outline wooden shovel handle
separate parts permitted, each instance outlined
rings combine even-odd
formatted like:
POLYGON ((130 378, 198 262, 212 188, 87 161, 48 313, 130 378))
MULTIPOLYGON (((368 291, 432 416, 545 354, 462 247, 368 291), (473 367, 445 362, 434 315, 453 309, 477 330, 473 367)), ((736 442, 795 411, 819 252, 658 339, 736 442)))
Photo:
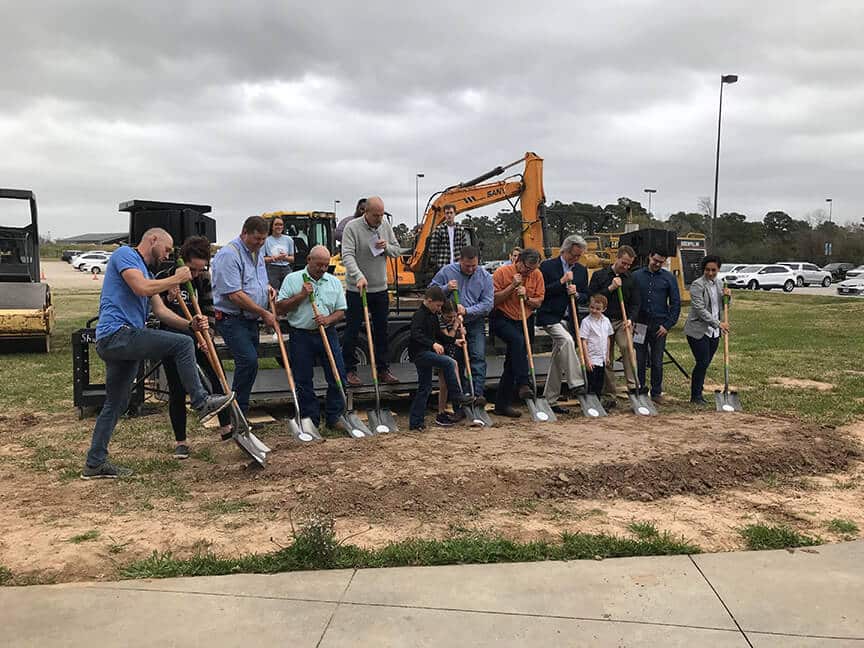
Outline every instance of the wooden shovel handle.
POLYGON ((377 368, 374 349, 374 339, 373 341, 367 298, 365 286, 361 292, 365 326, 367 337, 367 342, 369 351, 371 370, 373 381, 373 383, 377 383, 377 368))
POLYGON ((292 394, 296 394, 296 388, 287 352, 282 335, 282 332, 278 322, 278 316, 276 306, 274 299, 271 296, 269 300, 270 305, 270 309, 277 321, 277 329, 275 333, 283 362, 283 365, 292 394))
POLYGON ((530 342, 529 334, 527 324, 527 317, 524 303, 525 299, 524 297, 520 297, 519 301, 523 331, 529 362, 532 374, 533 374, 535 369, 532 348, 530 342))

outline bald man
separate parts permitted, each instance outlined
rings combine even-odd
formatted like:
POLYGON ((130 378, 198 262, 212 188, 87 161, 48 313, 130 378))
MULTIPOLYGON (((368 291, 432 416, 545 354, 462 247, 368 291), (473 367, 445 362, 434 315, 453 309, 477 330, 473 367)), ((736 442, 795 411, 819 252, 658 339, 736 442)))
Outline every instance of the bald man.
POLYGON ((144 233, 137 247, 121 247, 113 253, 107 265, 100 300, 98 323, 96 330, 96 349, 106 366, 106 399, 95 425, 91 445, 81 477, 85 479, 117 478, 132 475, 132 470, 108 462, 108 446, 118 419, 127 409, 132 385, 142 360, 173 359, 181 382, 202 422, 207 421, 234 401, 234 394, 210 396, 202 385, 198 375, 193 337, 181 333, 145 328, 149 308, 163 324, 180 331, 191 330, 204 331, 208 328, 207 317, 196 317, 190 322, 171 311, 160 298, 160 293, 190 281, 191 273, 188 267, 179 267, 173 275, 162 279, 154 280, 151 270, 167 259, 173 246, 173 239, 164 229, 152 228, 144 233))
POLYGON ((319 404, 314 392, 313 377, 313 367, 317 361, 323 368, 328 384, 325 406, 326 421, 329 428, 335 429, 345 404, 332 372, 319 331, 319 325, 324 327, 342 382, 346 381, 343 360, 335 325, 345 317, 346 301, 341 282, 334 276, 327 273, 331 257, 330 252, 325 246, 317 245, 309 251, 306 268, 289 274, 284 280, 280 289, 277 304, 277 312, 281 315, 286 315, 289 327, 291 367, 294 373, 301 416, 310 418, 317 427, 320 423, 319 404), (316 319, 309 298, 312 294, 319 314, 316 319))
POLYGON ((399 257, 400 247, 391 226, 384 218, 384 202, 379 196, 367 198, 366 208, 363 217, 351 221, 345 228, 342 241, 342 261, 346 271, 347 304, 346 325, 343 337, 344 345, 343 349, 348 385, 359 386, 363 384, 356 372, 357 360, 354 353, 355 345, 364 322, 361 292, 366 289, 373 335, 378 374, 381 382, 388 384, 399 383, 398 379, 390 372, 387 357, 388 348, 387 325, 389 310, 386 257, 399 257))

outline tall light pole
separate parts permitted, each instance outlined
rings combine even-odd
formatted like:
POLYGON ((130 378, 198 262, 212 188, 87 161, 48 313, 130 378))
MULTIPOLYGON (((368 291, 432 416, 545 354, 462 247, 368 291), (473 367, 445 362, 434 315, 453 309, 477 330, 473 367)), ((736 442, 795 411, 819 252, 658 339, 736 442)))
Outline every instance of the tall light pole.
POLYGON ((712 251, 716 251, 715 229, 717 214, 717 204, 718 196, 719 174, 720 140, 722 117, 722 107, 723 85, 736 83, 738 80, 738 75, 731 74, 729 75, 721 75, 720 94, 718 114, 718 127, 715 168, 715 185, 714 190, 713 213, 711 223, 711 245, 712 251))
POLYGON ((337 199, 334 199, 333 204, 334 202, 334 208, 333 213, 334 211, 334 217, 337 213, 337 205, 341 203, 341 201, 337 199))
POLYGON ((649 200, 648 213, 649 217, 653 216, 652 215, 652 207, 651 209, 652 202, 652 195, 658 191, 655 189, 645 188, 643 191, 648 194, 648 202, 649 200))
POLYGON ((415 179, 415 226, 419 225, 419 180, 425 177, 425 173, 417 173, 415 179))
POLYGON ((833 199, 831 198, 826 198, 826 203, 828 203, 829 207, 829 223, 833 222, 832 221, 833 209, 833 199))

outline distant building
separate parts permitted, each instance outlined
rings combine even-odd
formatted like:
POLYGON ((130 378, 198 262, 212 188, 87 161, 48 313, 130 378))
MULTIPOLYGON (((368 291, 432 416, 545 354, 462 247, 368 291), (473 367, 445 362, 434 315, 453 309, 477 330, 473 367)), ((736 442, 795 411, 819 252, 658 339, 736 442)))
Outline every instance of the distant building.
POLYGON ((94 244, 98 245, 123 244, 128 242, 129 236, 129 232, 122 232, 120 233, 87 233, 72 237, 57 239, 56 243, 74 245, 94 244))

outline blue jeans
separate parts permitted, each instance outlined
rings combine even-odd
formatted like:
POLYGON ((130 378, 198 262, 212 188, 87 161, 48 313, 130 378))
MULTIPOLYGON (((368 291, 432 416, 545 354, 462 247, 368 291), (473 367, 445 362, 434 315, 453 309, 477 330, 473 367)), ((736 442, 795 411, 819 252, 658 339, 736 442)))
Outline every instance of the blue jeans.
POLYGON ((416 428, 424 425, 425 412, 432 389, 432 380, 433 368, 437 368, 443 373, 447 386, 449 399, 456 408, 461 391, 457 376, 457 361, 446 355, 440 355, 432 351, 423 351, 415 357, 414 361, 418 376, 418 388, 410 410, 409 419, 409 427, 416 428))
POLYGON ((526 345, 521 321, 513 320, 506 317, 499 311, 494 318, 494 328, 496 336, 503 340, 507 346, 503 371, 500 379, 496 396, 496 408, 502 409, 510 405, 513 393, 515 387, 529 384, 530 380, 526 345))
POLYGON ((487 366, 485 350, 486 350, 485 321, 483 317, 480 317, 465 324, 466 332, 466 339, 469 350, 469 356, 472 374, 474 395, 479 397, 484 395, 487 366))
POLYGON ((216 328, 230 350, 235 363, 235 369, 233 377, 232 388, 236 395, 236 400, 241 410, 245 415, 248 411, 251 393, 258 371, 258 351, 259 339, 258 322, 255 320, 232 316, 228 316, 216 321, 216 328))
POLYGON ((114 333, 97 341, 96 351, 106 364, 106 400, 96 420, 91 443, 86 462, 89 467, 97 467, 106 461, 108 454, 108 445, 118 420, 128 407, 131 386, 138 372, 139 364, 142 360, 161 360, 167 357, 173 357, 184 389, 189 395, 194 408, 199 409, 208 395, 199 379, 195 357, 195 346, 192 338, 184 334, 152 329, 141 329, 123 326, 114 333))
POLYGON ((637 357, 638 380, 641 387, 646 387, 646 368, 650 362, 651 382, 650 393, 652 397, 660 396, 662 392, 664 352, 668 335, 658 336, 657 332, 663 321, 653 321, 647 323, 647 330, 644 344, 634 344, 637 357))
MULTIPOLYGON (((292 328, 289 330, 290 340, 290 361, 296 384, 299 408, 302 417, 309 417, 317 426, 320 422, 319 403, 314 391, 313 368, 317 360, 323 368, 328 385, 325 403, 325 412, 327 424, 333 428, 345 408, 343 395, 334 378, 319 331, 311 331, 292 328)), ((332 326, 325 329, 342 383, 345 384, 345 372, 337 334, 332 326)))
MULTIPOLYGON (((380 375, 389 370, 388 355, 387 323, 389 312, 389 294, 385 291, 367 293, 367 298, 376 359, 377 370, 380 375)), ((346 323, 342 338, 343 343, 342 350, 346 372, 356 372, 357 362, 355 355, 355 348, 361 329, 365 331, 365 325, 361 294, 358 292, 346 291, 347 308, 346 313, 346 323)))
POLYGON ((718 347, 720 339, 719 337, 712 338, 706 334, 701 338, 697 339, 687 335, 687 340, 693 354, 696 363, 691 375, 691 400, 695 400, 703 398, 704 379, 708 368, 718 347))

